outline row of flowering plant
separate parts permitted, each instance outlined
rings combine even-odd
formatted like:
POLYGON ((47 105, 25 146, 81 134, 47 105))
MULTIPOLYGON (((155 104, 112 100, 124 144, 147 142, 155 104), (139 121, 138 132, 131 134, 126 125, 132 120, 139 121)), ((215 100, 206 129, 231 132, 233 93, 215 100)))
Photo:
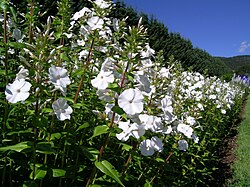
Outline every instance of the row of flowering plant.
POLYGON ((234 74, 233 78, 232 79, 233 82, 236 82, 243 85, 247 87, 249 87, 250 83, 250 78, 246 75, 240 75, 234 74))
POLYGON ((1 38, 1 73, 4 77, 1 81, 6 82, 0 86, 5 90, 1 94, 1 135, 0 150, 2 186, 39 186, 51 185, 62 186, 91 186, 116 185, 127 186, 133 184, 137 186, 153 186, 193 184, 202 184, 204 178, 194 179, 201 174, 211 172, 207 167, 207 160, 214 157, 210 154, 216 148, 216 140, 228 128, 227 123, 235 117, 231 111, 239 108, 243 92, 240 87, 224 82, 217 78, 204 76, 198 73, 183 70, 178 62, 171 58, 167 63, 163 58, 162 52, 156 53, 147 42, 147 29, 141 24, 142 20, 138 20, 138 26, 126 26, 126 18, 119 20, 107 16, 116 7, 110 0, 94 0, 91 7, 84 7, 69 17, 70 7, 70 1, 63 0, 58 3, 58 17, 49 16, 45 25, 35 21, 40 14, 38 6, 34 1, 29 2, 28 13, 9 11, 17 8, 13 4, 5 2, 0 21, 3 23, 4 34, 1 38), (24 27, 18 22, 25 18, 24 27), (15 21, 12 21, 11 12, 15 15, 15 21))

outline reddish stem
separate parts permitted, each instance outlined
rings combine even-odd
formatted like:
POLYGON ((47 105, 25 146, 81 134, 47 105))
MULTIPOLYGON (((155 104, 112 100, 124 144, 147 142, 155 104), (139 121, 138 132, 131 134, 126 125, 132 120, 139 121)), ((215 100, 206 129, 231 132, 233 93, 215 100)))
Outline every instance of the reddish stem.
POLYGON ((83 69, 83 74, 80 81, 77 91, 75 95, 74 103, 76 104, 78 96, 79 96, 79 93, 81 89, 83 83, 84 77, 84 73, 88 65, 89 65, 92 53, 94 44, 94 39, 93 37, 91 45, 90 50, 87 57, 86 62, 83 69))

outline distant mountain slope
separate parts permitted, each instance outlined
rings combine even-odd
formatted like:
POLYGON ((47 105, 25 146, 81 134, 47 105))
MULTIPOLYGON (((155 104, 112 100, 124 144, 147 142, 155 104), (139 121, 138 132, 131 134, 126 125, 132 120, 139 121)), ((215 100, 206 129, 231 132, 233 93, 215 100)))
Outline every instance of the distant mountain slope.
POLYGON ((236 73, 239 74, 245 74, 250 75, 250 55, 241 55, 243 56, 226 57, 214 57, 221 60, 232 70, 236 73))

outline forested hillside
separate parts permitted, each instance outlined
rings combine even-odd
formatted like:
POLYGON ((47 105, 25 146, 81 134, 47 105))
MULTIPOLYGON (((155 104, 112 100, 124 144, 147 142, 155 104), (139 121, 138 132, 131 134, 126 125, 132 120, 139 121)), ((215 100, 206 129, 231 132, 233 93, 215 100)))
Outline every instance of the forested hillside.
POLYGON ((142 22, 148 29, 148 35, 150 46, 156 50, 156 51, 163 50, 164 54, 164 58, 167 60, 172 54, 176 60, 179 60, 184 68, 188 68, 192 65, 193 70, 203 73, 205 71, 210 75, 222 76, 222 75, 231 73, 231 69, 227 67, 221 59, 212 57, 210 54, 203 50, 193 46, 192 42, 186 38, 182 37, 180 33, 170 32, 167 27, 167 26, 159 22, 155 17, 150 17, 143 13, 139 13, 135 11, 132 7, 128 7, 122 2, 120 1, 116 3, 116 8, 113 13, 113 16, 119 18, 124 18, 128 16, 127 22, 131 25, 136 25, 141 16, 143 18, 142 22))
POLYGON ((215 57, 218 59, 223 61, 227 66, 231 68, 231 70, 238 74, 243 75, 250 75, 250 55, 241 55, 243 56, 226 57, 215 57))

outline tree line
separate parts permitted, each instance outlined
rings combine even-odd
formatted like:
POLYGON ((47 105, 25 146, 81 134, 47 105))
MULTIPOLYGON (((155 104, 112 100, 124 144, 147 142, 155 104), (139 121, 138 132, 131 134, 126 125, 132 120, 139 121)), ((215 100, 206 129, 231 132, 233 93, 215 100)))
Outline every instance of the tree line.
MULTIPOLYGON (((226 75, 232 75, 232 70, 219 58, 215 58, 205 51, 197 47, 194 47, 191 41, 181 36, 181 34, 176 32, 170 32, 167 26, 162 23, 155 18, 144 13, 139 13, 131 7, 127 6, 123 1, 118 0, 116 3, 116 6, 109 16, 120 19, 127 17, 127 24, 132 26, 133 25, 137 25, 140 18, 142 17, 142 24, 147 28, 148 28, 147 32, 150 46, 157 51, 162 50, 165 61, 167 62, 170 57, 174 57, 174 59, 179 61, 185 69, 191 68, 194 72, 195 71, 202 73, 206 73, 211 76, 215 76, 222 77, 226 75)), ((58 1, 42 0, 27 0, 28 2, 32 1, 39 5, 39 10, 36 11, 42 12, 37 21, 41 23, 46 23, 47 16, 52 15, 56 15, 60 14, 57 9, 57 4, 61 2, 67 1, 69 5, 69 9, 67 9, 67 15, 71 15, 75 12, 80 10, 84 7, 90 7, 91 3, 87 0, 62 0, 58 1)), ((11 2, 15 5, 17 10, 23 10, 27 9, 27 2, 20 0, 12 0, 11 2)), ((68 27, 70 26, 68 22, 68 27)))
POLYGON ((144 13, 140 13, 136 12, 133 8, 128 6, 122 1, 116 1, 116 7, 113 12, 112 16, 120 19, 128 16, 127 21, 128 25, 134 25, 138 24, 138 20, 142 17, 142 24, 147 28, 149 41, 150 46, 157 51, 163 50, 163 54, 166 61, 172 56, 177 60, 181 62, 182 66, 186 69, 191 68, 195 71, 202 73, 206 72, 208 75, 221 77, 232 73, 232 70, 219 58, 215 58, 205 51, 199 48, 193 46, 192 42, 188 39, 182 37, 180 33, 174 32, 170 32, 167 26, 162 23, 152 16, 150 17, 144 13))

